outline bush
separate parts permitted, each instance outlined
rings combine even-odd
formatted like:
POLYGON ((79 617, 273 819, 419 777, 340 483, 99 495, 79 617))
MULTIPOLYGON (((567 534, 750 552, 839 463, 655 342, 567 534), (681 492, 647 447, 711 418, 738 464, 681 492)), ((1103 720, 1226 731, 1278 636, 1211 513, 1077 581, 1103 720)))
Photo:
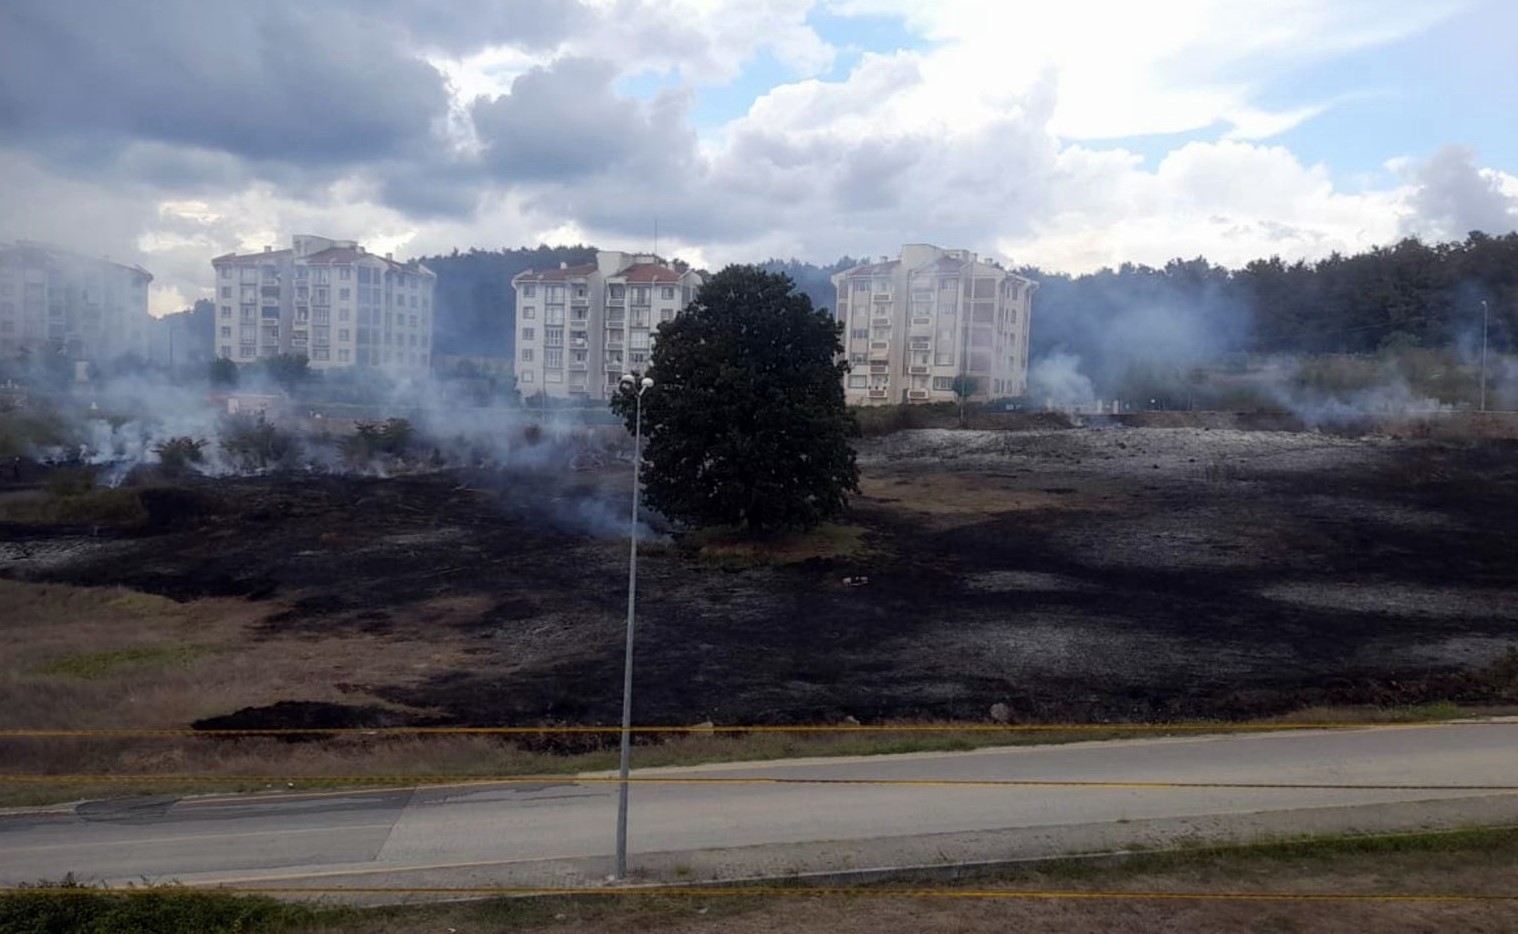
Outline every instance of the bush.
POLYGON ((179 436, 160 443, 153 449, 159 458, 161 467, 165 474, 180 475, 189 472, 192 466, 202 463, 204 459, 203 450, 207 444, 205 440, 179 436))
POLYGON ((317 913, 306 907, 283 904, 271 898, 194 891, 174 886, 157 887, 146 891, 112 892, 81 884, 68 876, 61 882, 22 886, 20 891, 0 896, 0 931, 30 934, 117 934, 121 932, 154 932, 158 934, 244 934, 261 931, 280 931, 313 922, 317 913))
POLYGON ((249 471, 292 465, 300 458, 300 446, 294 435, 271 424, 261 414, 255 417, 243 415, 232 416, 226 422, 222 432, 221 449, 240 470, 249 471))

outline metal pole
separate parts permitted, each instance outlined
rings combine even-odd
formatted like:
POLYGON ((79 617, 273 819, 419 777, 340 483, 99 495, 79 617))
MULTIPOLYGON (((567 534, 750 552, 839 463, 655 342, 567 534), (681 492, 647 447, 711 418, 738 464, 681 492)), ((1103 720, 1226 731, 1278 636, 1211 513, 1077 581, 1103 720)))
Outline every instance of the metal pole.
POLYGON ((1480 411, 1486 412, 1487 362, 1488 326, 1489 309, 1487 300, 1481 302, 1483 310, 1483 321, 1482 344, 1480 386, 1480 411))
POLYGON ((641 398, 644 391, 641 387, 637 393, 635 423, 635 440, 627 611, 622 720, 621 724, 618 807, 616 837, 615 879, 626 878, 627 864, 627 830, 630 753, 630 738, 637 552, 637 523, 639 499, 639 475, 641 456, 641 398))

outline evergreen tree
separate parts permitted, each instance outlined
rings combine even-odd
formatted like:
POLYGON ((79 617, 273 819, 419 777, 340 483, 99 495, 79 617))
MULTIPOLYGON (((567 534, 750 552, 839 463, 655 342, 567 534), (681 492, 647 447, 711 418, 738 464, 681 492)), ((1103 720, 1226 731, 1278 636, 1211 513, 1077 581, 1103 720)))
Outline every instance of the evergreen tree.
MULTIPOLYGON (((841 328, 826 309, 816 309, 787 276, 751 266, 731 266, 710 278, 684 313, 659 327, 648 373, 655 385, 642 396, 646 502, 666 516, 695 526, 740 525, 752 531, 812 527, 844 510, 847 494, 858 489, 858 472, 849 440, 858 428, 844 401, 841 328)), ((612 400, 612 407, 633 431, 636 406, 634 391, 626 389, 612 400)))

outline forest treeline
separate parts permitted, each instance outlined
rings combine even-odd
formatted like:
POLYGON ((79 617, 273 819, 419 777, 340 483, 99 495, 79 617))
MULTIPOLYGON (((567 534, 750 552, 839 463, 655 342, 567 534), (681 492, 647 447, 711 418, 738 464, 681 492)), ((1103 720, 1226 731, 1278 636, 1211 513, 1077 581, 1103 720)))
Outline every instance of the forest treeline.
MULTIPOLYGON (((1151 340, 1159 347, 1173 347, 1178 331, 1194 349, 1264 353, 1365 353, 1388 349, 1450 346, 1480 340, 1483 301, 1488 302, 1490 340, 1495 350, 1511 351, 1518 328, 1518 232, 1495 237, 1474 232, 1461 242, 1427 244, 1413 238, 1353 255, 1333 254, 1322 260, 1287 262, 1277 257, 1253 261, 1239 269, 1228 269, 1201 258, 1172 261, 1161 267, 1129 264, 1080 275, 1053 273, 1029 266, 1015 270, 1042 283, 1035 297, 1031 353, 1036 358, 1058 349, 1095 359, 1110 351, 1115 326, 1124 345, 1151 340)), ((438 274, 436 348, 442 354, 507 356, 513 353, 514 298, 509 279, 518 272, 592 261, 596 248, 581 245, 458 252, 420 259, 438 274)), ((818 307, 834 305, 830 275, 858 261, 847 256, 824 266, 796 259, 772 259, 759 263, 765 270, 787 273, 818 307)))

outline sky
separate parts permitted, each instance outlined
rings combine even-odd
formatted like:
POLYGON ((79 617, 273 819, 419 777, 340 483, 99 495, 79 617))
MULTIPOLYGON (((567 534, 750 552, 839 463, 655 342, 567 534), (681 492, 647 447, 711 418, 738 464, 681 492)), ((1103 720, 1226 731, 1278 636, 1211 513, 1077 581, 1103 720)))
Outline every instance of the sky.
POLYGON ((1432 242, 1518 228, 1518 4, 1508 0, 1061 0, 356 0, 8 0, 0 9, 0 240, 43 240, 152 270, 152 311, 167 314, 210 294, 213 255, 287 244, 296 232, 356 240, 397 257, 550 243, 651 250, 706 266, 792 257, 819 263, 896 253, 903 242, 926 242, 1065 273, 1199 256, 1232 267, 1267 256, 1309 260, 1417 236, 1432 242))

